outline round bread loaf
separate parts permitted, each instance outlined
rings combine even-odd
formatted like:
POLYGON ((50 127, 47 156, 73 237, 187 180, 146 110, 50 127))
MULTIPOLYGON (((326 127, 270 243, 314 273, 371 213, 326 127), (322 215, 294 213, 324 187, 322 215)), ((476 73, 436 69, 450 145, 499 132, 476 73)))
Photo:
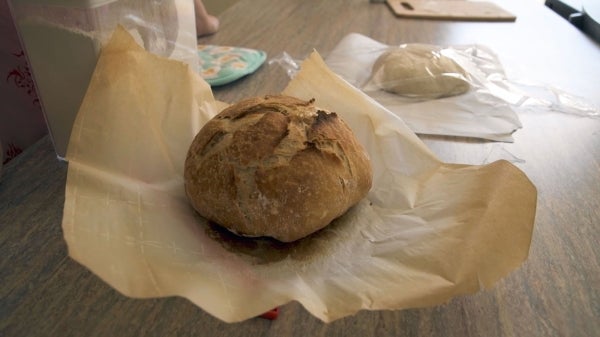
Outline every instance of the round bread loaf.
POLYGON ((462 94, 468 91, 470 87, 465 70, 451 58, 442 54, 439 47, 425 44, 409 44, 404 46, 390 49, 379 56, 372 68, 372 81, 383 90, 407 97, 426 98, 436 98, 452 96, 462 94))
POLYGON ((210 120, 199 132, 194 139, 187 154, 184 176, 186 193, 193 206, 199 214, 237 234, 254 237, 267 236, 285 242, 291 242, 306 236, 326 226, 367 195, 372 183, 372 170, 367 153, 357 140, 351 130, 336 113, 315 107, 314 100, 306 101, 287 96, 266 96, 244 100, 227 108, 210 120))

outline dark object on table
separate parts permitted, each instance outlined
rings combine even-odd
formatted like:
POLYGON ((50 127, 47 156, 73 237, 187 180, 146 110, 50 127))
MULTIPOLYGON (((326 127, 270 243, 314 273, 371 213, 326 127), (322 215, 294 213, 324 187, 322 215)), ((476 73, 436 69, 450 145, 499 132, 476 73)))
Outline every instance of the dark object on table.
POLYGON ((546 0, 544 4, 556 13, 567 20, 591 38, 600 43, 600 5, 589 3, 577 4, 577 5, 570 1, 569 2, 562 0, 546 0))

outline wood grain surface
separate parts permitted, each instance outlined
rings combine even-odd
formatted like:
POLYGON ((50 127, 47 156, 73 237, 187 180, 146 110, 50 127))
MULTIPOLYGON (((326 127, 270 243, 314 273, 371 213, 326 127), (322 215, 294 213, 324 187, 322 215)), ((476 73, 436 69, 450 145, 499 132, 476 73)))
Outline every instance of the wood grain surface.
MULTIPOLYGON (((272 321, 257 318, 234 324, 224 324, 182 298, 143 300, 124 297, 86 269, 69 258, 61 229, 67 163, 57 161, 49 138, 45 138, 4 167, 0 182, 0 336, 384 336, 599 336, 600 327, 600 119, 575 116, 559 112, 525 110, 519 113, 524 127, 514 134, 515 143, 501 144, 464 138, 420 136, 443 161, 472 164, 479 164, 495 159, 511 157, 517 166, 526 173, 538 189, 538 205, 533 239, 528 260, 518 269, 489 289, 474 295, 458 297, 441 306, 397 311, 362 312, 326 325, 312 316, 296 302, 280 307, 279 319, 272 321)), ((325 56, 348 33, 357 32, 386 43, 421 42, 445 45, 475 43, 483 44, 496 51, 509 73, 526 79, 560 87, 600 106, 600 47, 537 1, 503 1, 502 6, 519 17, 515 23, 445 22, 396 18, 385 4, 376 4, 363 0, 279 0, 241 0, 222 14, 220 32, 198 42, 240 46, 265 50, 272 60, 285 51, 299 60, 315 49, 325 56)), ((281 92, 290 78, 279 66, 265 64, 255 74, 213 91, 218 99, 232 103, 244 97, 281 92)))
POLYGON ((501 7, 494 3, 485 1, 443 1, 427 0, 423 1, 417 0, 386 0, 387 3, 395 14, 400 17, 447 20, 468 21, 513 21, 517 18, 513 14, 506 11, 501 7))

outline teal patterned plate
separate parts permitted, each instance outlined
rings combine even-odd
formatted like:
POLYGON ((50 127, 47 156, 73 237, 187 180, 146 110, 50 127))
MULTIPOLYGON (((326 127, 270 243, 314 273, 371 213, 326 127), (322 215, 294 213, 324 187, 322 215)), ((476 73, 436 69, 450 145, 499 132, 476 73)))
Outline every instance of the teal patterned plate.
POLYGON ((218 86, 227 84, 256 71, 264 62, 267 54, 263 51, 237 47, 209 45, 198 45, 198 53, 200 60, 200 75, 212 86, 218 86))

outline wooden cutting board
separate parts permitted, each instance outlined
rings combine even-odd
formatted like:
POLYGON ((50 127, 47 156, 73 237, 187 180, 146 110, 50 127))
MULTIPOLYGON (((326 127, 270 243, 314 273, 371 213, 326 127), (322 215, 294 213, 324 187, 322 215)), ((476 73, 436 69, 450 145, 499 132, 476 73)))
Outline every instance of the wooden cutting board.
POLYGON ((516 21, 516 16, 493 3, 485 1, 461 1, 445 0, 434 1, 412 0, 386 0, 389 6, 396 15, 400 17, 446 20, 477 21, 516 21))

